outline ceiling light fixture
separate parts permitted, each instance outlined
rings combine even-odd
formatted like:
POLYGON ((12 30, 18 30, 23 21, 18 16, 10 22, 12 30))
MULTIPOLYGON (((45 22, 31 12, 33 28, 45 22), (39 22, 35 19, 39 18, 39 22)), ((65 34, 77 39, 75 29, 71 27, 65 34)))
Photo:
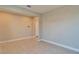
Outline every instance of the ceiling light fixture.
POLYGON ((27 5, 28 8, 31 8, 31 5, 27 5))

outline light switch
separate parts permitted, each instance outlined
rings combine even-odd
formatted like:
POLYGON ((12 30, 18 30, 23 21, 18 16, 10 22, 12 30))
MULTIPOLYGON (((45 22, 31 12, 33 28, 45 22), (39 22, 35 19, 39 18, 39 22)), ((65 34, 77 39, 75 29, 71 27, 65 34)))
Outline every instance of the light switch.
POLYGON ((30 28, 32 26, 28 25, 27 27, 30 28))

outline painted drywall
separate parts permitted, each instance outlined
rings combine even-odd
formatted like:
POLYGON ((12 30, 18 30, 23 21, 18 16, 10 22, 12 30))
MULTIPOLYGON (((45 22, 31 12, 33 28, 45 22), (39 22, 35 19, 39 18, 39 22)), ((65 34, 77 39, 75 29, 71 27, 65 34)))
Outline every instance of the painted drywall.
POLYGON ((9 13, 14 13, 22 15, 31 16, 40 16, 40 14, 33 12, 30 11, 24 8, 17 7, 17 5, 1 5, 0 7, 0 11, 11 12, 9 13))
POLYGON ((0 12, 0 41, 10 40, 13 39, 11 40, 18 38, 24 37, 33 36, 32 28, 33 26, 32 27, 33 22, 32 24, 32 18, 30 17, 18 15, 10 14, 11 13, 0 12))
POLYGON ((44 14, 41 16, 40 25, 40 38, 43 39, 56 42, 57 43, 64 45, 69 46, 73 48, 79 49, 79 6, 64 6, 64 7, 54 10, 53 10, 50 12, 46 14, 44 14))

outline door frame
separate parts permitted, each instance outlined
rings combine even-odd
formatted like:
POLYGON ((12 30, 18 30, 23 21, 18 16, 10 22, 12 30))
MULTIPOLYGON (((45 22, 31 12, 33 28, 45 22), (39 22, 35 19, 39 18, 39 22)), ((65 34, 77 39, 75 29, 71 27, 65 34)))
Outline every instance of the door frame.
POLYGON ((39 17, 34 17, 33 20, 33 30, 34 36, 39 37, 39 17))

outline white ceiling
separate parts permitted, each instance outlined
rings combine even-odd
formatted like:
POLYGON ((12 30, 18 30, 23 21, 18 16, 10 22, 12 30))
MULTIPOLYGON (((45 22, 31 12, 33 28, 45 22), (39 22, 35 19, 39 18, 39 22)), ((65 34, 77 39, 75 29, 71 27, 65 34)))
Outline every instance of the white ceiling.
POLYGON ((19 7, 26 9, 28 9, 30 11, 42 14, 48 12, 57 8, 63 7, 63 5, 31 5, 31 8, 29 8, 25 5, 19 5, 19 7))

